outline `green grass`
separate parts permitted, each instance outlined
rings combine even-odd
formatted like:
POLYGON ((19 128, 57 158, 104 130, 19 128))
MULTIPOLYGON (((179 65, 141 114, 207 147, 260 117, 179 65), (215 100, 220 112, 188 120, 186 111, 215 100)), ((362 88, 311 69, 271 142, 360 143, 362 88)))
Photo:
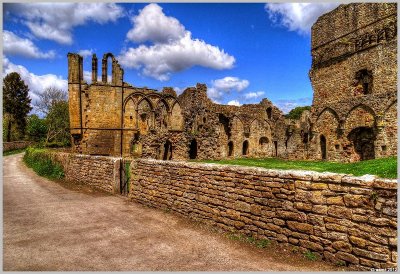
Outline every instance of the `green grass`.
POLYGON ((314 253, 310 251, 306 251, 304 254, 304 257, 309 260, 312 261, 316 261, 318 258, 318 256, 314 253))
POLYGON ((283 169, 308 170, 322 172, 328 171, 328 172, 352 174, 356 176, 361 176, 367 174, 376 175, 382 178, 397 178, 397 157, 385 158, 363 161, 352 163, 342 163, 322 161, 303 161, 285 160, 273 158, 256 159, 250 158, 245 158, 229 160, 205 160, 200 162, 212 163, 260 167, 272 169, 283 169))
POLYGON ((25 151, 25 147, 24 149, 17 149, 4 152, 3 150, 3 156, 7 156, 16 154, 21 153, 25 151))
POLYGON ((265 248, 271 243, 269 240, 265 239, 261 239, 259 240, 255 238, 252 236, 246 236, 242 234, 234 233, 228 233, 227 236, 230 240, 245 242, 255 246, 260 249, 265 248))
POLYGON ((54 163, 45 149, 32 148, 27 148, 23 159, 27 166, 33 169, 38 175, 51 179, 60 179, 64 177, 64 172, 62 168, 58 163, 54 163))

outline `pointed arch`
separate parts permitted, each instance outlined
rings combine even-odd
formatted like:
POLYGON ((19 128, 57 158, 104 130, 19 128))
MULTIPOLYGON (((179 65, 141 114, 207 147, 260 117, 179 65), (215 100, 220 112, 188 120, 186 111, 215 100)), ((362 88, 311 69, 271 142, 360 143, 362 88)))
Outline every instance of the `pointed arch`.
POLYGON ((351 114, 354 110, 359 109, 357 108, 363 109, 371 114, 374 118, 375 120, 376 115, 374 110, 369 106, 364 104, 358 104, 354 106, 353 106, 346 115, 345 119, 347 120, 347 119, 351 114))
POLYGON ((318 115, 316 121, 317 123, 320 117, 321 117, 323 113, 327 111, 334 115, 334 117, 338 120, 336 121, 340 121, 339 115, 338 115, 336 111, 329 107, 325 107, 318 115))
MULTIPOLYGON (((136 91, 132 93, 125 98, 123 104, 124 109, 125 107, 125 106, 128 101, 129 100, 134 98, 135 97, 145 97, 145 94, 141 92, 136 92, 136 91)), ((139 98, 138 102, 139 102, 141 98, 139 98)))
POLYGON ((353 129, 359 127, 371 127, 371 128, 375 126, 376 115, 372 108, 363 104, 359 104, 355 106, 347 113, 345 123, 346 135, 353 129))

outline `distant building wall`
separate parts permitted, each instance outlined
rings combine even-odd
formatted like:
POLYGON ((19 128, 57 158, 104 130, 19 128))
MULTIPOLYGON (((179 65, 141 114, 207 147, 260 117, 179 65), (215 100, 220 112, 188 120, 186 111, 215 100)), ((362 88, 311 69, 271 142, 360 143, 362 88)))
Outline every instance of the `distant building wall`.
POLYGON ((33 143, 29 141, 14 141, 12 142, 3 142, 3 152, 19 149, 22 149, 27 147, 33 143))

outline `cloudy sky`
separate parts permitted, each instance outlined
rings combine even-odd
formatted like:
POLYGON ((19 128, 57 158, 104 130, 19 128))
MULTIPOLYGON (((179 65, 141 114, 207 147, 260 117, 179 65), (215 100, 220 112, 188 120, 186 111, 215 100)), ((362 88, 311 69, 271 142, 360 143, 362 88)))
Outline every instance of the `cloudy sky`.
MULTIPOLYGON (((312 90, 308 75, 311 64, 310 41, 310 27, 320 15, 335 8, 338 4, 329 3, 237 4, 190 4, 72 3, 17 3, 3 5, 3 76, 13 71, 19 72, 30 89, 30 95, 33 101, 37 99, 37 95, 50 85, 67 90, 67 52, 80 53, 84 58, 84 75, 89 81, 91 73, 91 56, 94 52, 100 60, 105 52, 112 52, 125 70, 124 80, 134 86, 155 88, 160 90, 165 86, 173 87, 179 94, 187 87, 194 86, 198 83, 205 83, 208 87, 208 95, 213 101, 224 104, 233 104, 237 105, 260 102, 262 98, 268 98, 285 112, 299 105, 312 105, 312 90)), ((99 61, 99 75, 101 65, 99 61)))

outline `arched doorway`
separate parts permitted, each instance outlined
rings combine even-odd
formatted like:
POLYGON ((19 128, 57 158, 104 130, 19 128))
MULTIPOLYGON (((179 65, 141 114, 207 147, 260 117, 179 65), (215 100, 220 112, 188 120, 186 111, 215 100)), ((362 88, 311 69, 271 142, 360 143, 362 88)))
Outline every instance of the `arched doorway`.
POLYGON ((192 159, 196 159, 197 157, 197 143, 196 139, 193 139, 190 144, 189 149, 189 158, 192 159))
POLYGON ((259 142, 260 152, 264 155, 268 152, 269 142, 268 138, 266 137, 261 137, 259 140, 259 142))
POLYGON ((243 142, 242 155, 246 155, 248 154, 249 146, 249 142, 246 140, 243 142))
POLYGON ((374 142, 376 138, 375 134, 372 128, 368 127, 360 127, 353 129, 348 135, 347 139, 353 143, 354 150, 359 156, 361 161, 362 160, 375 159, 375 153, 374 142))
POLYGON ((231 140, 228 144, 228 156, 233 156, 234 148, 233 143, 231 140))
POLYGON ((164 145, 163 161, 164 160, 171 160, 172 158, 172 144, 168 139, 164 145))
POLYGON ((322 135, 320 136, 320 140, 321 156, 322 160, 326 160, 327 158, 326 143, 326 139, 324 135, 322 135))

